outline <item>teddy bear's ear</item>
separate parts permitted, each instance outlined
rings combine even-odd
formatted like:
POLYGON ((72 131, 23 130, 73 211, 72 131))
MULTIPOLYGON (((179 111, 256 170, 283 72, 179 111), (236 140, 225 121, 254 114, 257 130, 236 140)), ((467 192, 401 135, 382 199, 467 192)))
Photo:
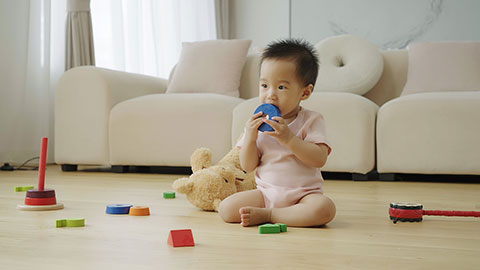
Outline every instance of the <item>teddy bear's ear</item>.
POLYGON ((233 166, 239 168, 241 168, 240 164, 239 153, 240 149, 237 147, 235 147, 231 149, 230 152, 225 155, 218 163, 218 165, 226 165, 233 166))
POLYGON ((207 148, 200 148, 195 150, 191 156, 190 161, 193 173, 197 171, 211 166, 211 159, 212 153, 211 155, 211 150, 207 148))
POLYGON ((184 177, 176 180, 173 182, 172 187, 175 191, 180 193, 187 194, 191 192, 193 188, 194 184, 189 178, 184 177))

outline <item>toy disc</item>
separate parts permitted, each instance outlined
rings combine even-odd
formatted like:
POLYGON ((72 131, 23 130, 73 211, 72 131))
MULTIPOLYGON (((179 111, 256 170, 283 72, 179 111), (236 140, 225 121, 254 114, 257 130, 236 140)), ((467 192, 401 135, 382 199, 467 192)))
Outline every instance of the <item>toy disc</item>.
POLYGON ((33 198, 48 198, 55 197, 55 190, 51 189, 40 190, 34 189, 29 189, 31 190, 27 190, 26 197, 33 198))
POLYGON ((63 207, 65 206, 61 203, 56 203, 58 204, 50 205, 17 205, 17 209, 25 211, 38 211, 57 210, 65 208, 63 207))
POLYGON ((109 214, 129 214, 129 211, 132 206, 131 204, 111 204, 106 206, 106 213, 109 214))
MULTIPOLYGON (((267 115, 267 119, 271 119, 274 117, 281 117, 281 113, 279 109, 275 105, 266 103, 257 107, 254 113, 255 114, 261 111, 265 115, 267 115)), ((258 130, 263 132, 266 131, 274 131, 274 129, 269 125, 265 123, 263 123, 259 126, 258 130)))
POLYGON ((55 205, 56 203, 56 199, 55 197, 43 198, 32 198, 26 197, 25 200, 25 204, 28 205, 55 205))
POLYGON ((145 216, 150 215, 149 208, 150 207, 140 206, 132 206, 129 211, 129 215, 136 216, 145 216))

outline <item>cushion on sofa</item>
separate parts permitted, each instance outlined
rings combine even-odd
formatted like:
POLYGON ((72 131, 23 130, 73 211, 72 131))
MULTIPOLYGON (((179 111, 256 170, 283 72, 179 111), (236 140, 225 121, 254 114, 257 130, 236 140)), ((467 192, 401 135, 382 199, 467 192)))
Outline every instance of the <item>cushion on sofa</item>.
POLYGON ((480 42, 421 42, 409 45, 408 50, 409 55, 408 74, 407 80, 402 95, 424 92, 459 91, 471 91, 480 90, 480 42))
POLYGON ((316 91, 335 92, 347 92, 362 95, 372 89, 381 77, 383 70, 383 58, 377 46, 368 41, 352 35, 341 35, 325 39, 315 46, 319 55, 320 65, 319 72, 314 90, 316 91))
POLYGON ((166 93, 213 93, 239 97, 239 88, 242 71, 251 42, 251 40, 210 40, 198 42, 183 42, 182 49, 179 61, 176 66, 174 74, 171 77, 166 93))

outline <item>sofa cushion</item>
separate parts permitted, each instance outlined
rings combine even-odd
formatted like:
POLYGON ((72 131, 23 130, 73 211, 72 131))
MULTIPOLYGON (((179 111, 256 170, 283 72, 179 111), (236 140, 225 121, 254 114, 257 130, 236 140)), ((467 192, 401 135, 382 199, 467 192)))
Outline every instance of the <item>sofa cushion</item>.
POLYGON ((423 92, 460 91, 469 91, 480 90, 480 42, 422 42, 409 45, 408 50, 409 56, 408 73, 407 82, 401 95, 423 92))
POLYGON ((166 93, 213 93, 239 97, 239 88, 242 71, 251 42, 251 40, 208 40, 210 41, 192 42, 183 42, 182 49, 179 61, 176 66, 174 74, 171 77, 166 93))
POLYGON ((352 35, 341 35, 325 39, 315 46, 319 55, 320 65, 319 72, 314 90, 316 91, 335 92, 347 92, 362 95, 372 89, 381 77, 383 70, 383 58, 377 46, 365 40, 352 35))

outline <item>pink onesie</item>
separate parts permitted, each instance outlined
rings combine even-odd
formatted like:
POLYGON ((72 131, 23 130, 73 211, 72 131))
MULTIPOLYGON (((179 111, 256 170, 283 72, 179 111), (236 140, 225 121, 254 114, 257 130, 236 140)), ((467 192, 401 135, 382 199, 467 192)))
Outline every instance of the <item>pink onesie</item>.
MULTIPOLYGON (((255 176, 257 187, 263 194, 266 208, 277 208, 290 206, 295 204, 306 195, 312 193, 323 193, 322 185, 324 181, 319 168, 314 168, 306 165, 297 158, 292 152, 282 145, 274 138, 259 132, 257 142, 257 147, 260 159, 255 176)), ((325 135, 325 126, 323 116, 319 113, 301 108, 295 120, 288 125, 293 134, 305 141, 311 142, 316 144, 321 143, 327 145, 329 155, 331 150, 325 135)), ((241 147, 244 140, 244 135, 237 144, 237 147, 241 147)))

